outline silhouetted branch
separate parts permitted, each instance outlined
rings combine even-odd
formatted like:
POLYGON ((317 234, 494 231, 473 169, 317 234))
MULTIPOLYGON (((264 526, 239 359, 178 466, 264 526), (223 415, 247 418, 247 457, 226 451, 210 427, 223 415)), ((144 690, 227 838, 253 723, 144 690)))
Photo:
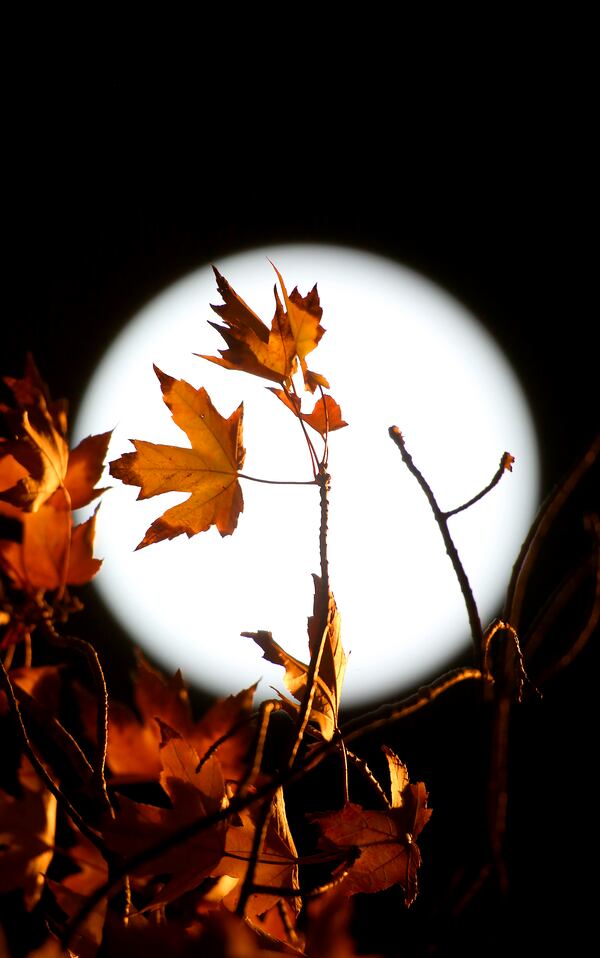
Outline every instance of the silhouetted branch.
POLYGON ((451 561, 462 592, 468 615, 474 647, 479 662, 483 653, 484 637, 482 625, 473 593, 467 576, 449 531, 446 514, 441 510, 431 488, 407 451, 402 434, 397 426, 391 426, 388 431, 391 438, 400 451, 403 461, 411 473, 417 480, 427 499, 445 544, 447 553, 451 561))

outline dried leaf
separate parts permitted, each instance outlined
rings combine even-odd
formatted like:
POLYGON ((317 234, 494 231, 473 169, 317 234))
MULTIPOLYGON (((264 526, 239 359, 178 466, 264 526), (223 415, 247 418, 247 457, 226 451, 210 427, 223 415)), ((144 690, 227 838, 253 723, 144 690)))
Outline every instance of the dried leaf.
MULTIPOLYGON (((247 753, 254 738, 254 727, 246 720, 252 715, 252 704, 256 686, 215 702, 198 721, 193 719, 186 689, 180 671, 169 679, 151 666, 138 651, 133 692, 137 715, 129 708, 111 700, 109 712, 107 762, 110 769, 113 782, 124 783, 158 781, 162 768, 160 753, 161 734, 160 721, 175 729, 193 746, 199 757, 203 758, 211 746, 223 736, 227 736, 216 751, 226 781, 239 781, 245 773, 247 753)), ((84 689, 78 688, 79 707, 87 735, 94 742, 96 737, 96 703, 84 689)))
MULTIPOLYGON (((160 782, 171 801, 172 808, 164 808, 132 801, 122 796, 119 800, 120 809, 115 819, 106 819, 104 834, 108 847, 127 857, 150 847, 190 824, 220 810, 226 802, 222 773, 217 759, 211 757, 197 773, 198 754, 176 731, 161 722, 162 741, 160 752, 162 767, 160 782)), ((225 843, 226 823, 221 821, 184 842, 177 843, 170 849, 136 870, 134 876, 153 880, 153 894, 147 908, 160 907, 196 886, 216 868, 224 853, 225 843)))
POLYGON ((308 413, 301 413, 301 400, 297 395, 288 393, 275 387, 268 387, 291 411, 318 432, 324 438, 326 434, 349 425, 341 417, 341 408, 330 395, 325 395, 316 401, 312 411, 308 413))
POLYGON ((94 518, 73 530, 71 510, 89 503, 104 490, 94 488, 101 473, 110 433, 89 437, 70 453, 66 439, 66 405, 62 402, 52 403, 32 359, 29 359, 24 380, 6 379, 18 404, 16 409, 2 409, 11 438, 0 443, 0 514, 17 523, 14 531, 3 531, 0 543, 0 564, 16 586, 30 594, 56 589, 62 591, 67 584, 84 584, 94 576, 101 563, 93 558, 94 518))
MULTIPOLYGON (((313 574, 315 585, 314 612, 308 621, 309 647, 311 658, 320 646, 322 637, 325 636, 319 669, 315 682, 315 692, 309 721, 318 727, 322 737, 330 741, 337 727, 341 691, 346 665, 346 656, 341 644, 340 633, 341 619, 332 593, 325 597, 321 578, 313 574)), ((284 683, 293 696, 301 703, 306 690, 309 667, 287 653, 273 638, 270 632, 260 631, 255 633, 245 632, 241 634, 253 639, 263 650, 264 658, 285 668, 284 683)), ((300 707, 281 696, 290 711, 297 712, 300 707)))
POLYGON ((418 869, 422 861, 416 839, 431 816, 431 809, 427 808, 427 792, 423 783, 409 784, 405 766, 390 749, 386 750, 392 784, 392 808, 383 811, 365 809, 356 804, 348 803, 339 811, 313 814, 309 819, 317 823, 325 840, 336 847, 348 850, 359 848, 359 858, 350 867, 347 876, 339 886, 347 896, 361 892, 378 892, 399 883, 403 889, 407 906, 416 899, 418 891, 418 869))
POLYGON ((221 358, 198 354, 204 358, 225 368, 244 371, 277 382, 288 381, 296 369, 295 345, 287 317, 276 294, 276 311, 270 330, 236 293, 222 275, 213 267, 217 282, 217 287, 224 301, 224 305, 211 307, 226 323, 226 327, 210 323, 222 336, 229 348, 221 351, 221 358))
POLYGON ((216 525, 222 536, 230 534, 235 530, 239 514, 243 508, 243 497, 237 477, 246 453, 242 445, 242 404, 226 419, 217 412, 204 388, 196 389, 183 380, 176 380, 154 367, 162 388, 164 401, 171 411, 173 420, 189 437, 191 449, 132 440, 137 452, 124 454, 121 458, 110 463, 111 474, 127 484, 140 486, 139 500, 170 491, 191 492, 191 497, 168 510, 150 526, 138 548, 185 533, 189 537, 216 525))
POLYGON ((19 782, 23 793, 17 798, 0 790, 0 893, 22 888, 27 909, 31 910, 39 900, 43 889, 44 875, 53 857, 57 800, 43 785, 33 770, 28 760, 24 758, 19 769, 19 782))
MULTIPOLYGON (((282 788, 278 789, 271 803, 271 815, 265 839, 254 874, 254 884, 273 887, 273 894, 254 893, 249 896, 245 914, 253 922, 281 900, 281 895, 277 893, 277 888, 295 890, 299 888, 298 879, 297 851, 288 825, 282 788)), ((215 871, 215 875, 225 875, 238 880, 232 889, 224 896, 223 903, 232 911, 236 910, 251 854, 256 828, 257 809, 244 809, 238 817, 238 824, 231 823, 227 831, 224 857, 215 871)), ((300 898, 286 898, 296 915, 300 912, 300 898)))
POLYGON ((33 594, 42 591, 59 589, 66 584, 81 585, 91 580, 101 566, 101 560, 93 558, 96 513, 85 522, 73 529, 72 516, 67 499, 62 489, 58 489, 49 501, 40 506, 36 512, 22 514, 22 542, 0 541, 0 564, 16 586, 26 592, 33 594))
POLYGON ((288 319, 295 345, 296 353, 300 362, 306 388, 312 392, 319 386, 328 388, 329 383, 323 376, 307 369, 306 360, 308 353, 315 349, 325 331, 320 324, 322 313, 316 286, 303 298, 296 287, 289 297, 282 277, 276 267, 274 268, 280 283, 287 312, 288 319))
POLYGON ((81 441, 77 447, 70 451, 64 484, 70 496, 72 510, 78 509, 88 504, 106 490, 94 488, 100 479, 107 450, 111 435, 109 431, 95 436, 89 436, 81 441))
POLYGON ((322 314, 316 287, 305 297, 301 296, 296 287, 289 298, 281 274, 274 267, 281 285, 285 306, 284 310, 275 288, 275 313, 270 330, 238 295, 220 273, 213 267, 217 281, 217 286, 225 304, 211 307, 226 323, 225 327, 211 322, 227 343, 228 349, 220 350, 221 358, 205 355, 200 356, 225 368, 244 371, 278 383, 289 382, 296 370, 299 358, 308 389, 314 390, 319 382, 323 387, 328 385, 324 378, 306 370, 305 356, 316 347, 325 330, 319 325, 322 314))
MULTIPOLYGON (((68 954, 82 958, 95 958, 102 940, 107 907, 107 899, 101 899, 78 927, 73 936, 68 954)), ((86 898, 72 890, 67 885, 48 879, 47 884, 57 903, 69 920, 79 913, 85 903, 86 898)))
POLYGON ((5 410, 5 419, 12 428, 13 438, 3 444, 2 454, 11 456, 25 471, 25 475, 19 478, 15 485, 0 492, 0 498, 4 501, 27 511, 36 511, 62 485, 67 471, 68 449, 66 438, 66 408, 64 403, 50 403, 47 391, 30 356, 23 381, 6 377, 6 383, 12 391, 17 403, 17 410, 5 410))

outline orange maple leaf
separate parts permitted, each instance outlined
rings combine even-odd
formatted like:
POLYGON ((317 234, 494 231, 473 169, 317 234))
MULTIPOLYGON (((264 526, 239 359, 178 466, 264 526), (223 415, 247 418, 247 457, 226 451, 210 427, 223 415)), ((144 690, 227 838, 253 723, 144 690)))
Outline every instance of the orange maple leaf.
POLYGON ((211 306, 227 326, 210 323, 222 336, 229 348, 221 351, 221 358, 200 354, 196 354, 225 368, 244 371, 278 383, 290 383, 299 359, 307 389, 314 391, 317 385, 329 386, 325 378, 306 369, 305 356, 316 347, 325 330, 320 324, 322 313, 316 286, 303 298, 295 287, 289 297, 280 273, 274 268, 281 286, 285 309, 275 288, 275 314, 270 329, 237 294, 214 266, 217 287, 224 301, 223 305, 211 306))
POLYGON ((173 420, 188 436, 192 448, 161 445, 139 440, 132 440, 137 452, 127 453, 110 463, 110 473, 127 484, 140 486, 139 500, 170 491, 190 492, 191 496, 183 502, 169 509, 149 527, 138 548, 185 533, 189 537, 206 530, 214 523, 222 536, 234 533, 239 514, 243 509, 243 499, 237 473, 243 464, 245 453, 242 443, 243 403, 226 419, 217 412, 204 388, 196 389, 187 382, 170 377, 155 367, 155 372, 160 382, 164 401, 171 411, 173 420))
MULTIPOLYGON (((315 683, 315 692, 309 719, 319 730, 324 739, 331 740, 337 727, 341 691, 347 660, 341 643, 340 634, 341 620, 331 591, 326 602, 321 578, 313 574, 315 584, 314 613, 308 620, 309 649, 312 656, 320 645, 322 636, 325 636, 321 660, 315 683)), ((290 655, 274 640, 270 631, 243 632, 263 649, 263 658, 285 668, 284 682, 287 688, 300 703, 306 691, 309 666, 290 655)), ((288 711, 295 714, 300 707, 279 693, 288 711)))
MULTIPOLYGON (((66 507, 55 509, 51 503, 45 503, 34 513, 24 513, 22 517, 22 542, 0 541, 0 563, 15 585, 28 593, 58 589, 65 585, 81 585, 91 580, 103 563, 92 556, 97 511, 85 522, 73 528, 71 513, 66 507)), ((59 490, 55 496, 61 502, 59 490)))
POLYGON ((379 892, 398 883, 403 889, 407 906, 415 900, 418 890, 417 876, 421 858, 416 839, 431 816, 431 809, 427 808, 428 795, 424 783, 409 784, 407 768, 390 749, 384 748, 390 772, 392 801, 389 810, 371 810, 349 802, 339 811, 313 814, 308 817, 319 825, 325 844, 332 843, 335 847, 347 849, 358 848, 360 855, 350 867, 339 888, 347 895, 363 892, 379 892))
POLYGON ((274 387, 268 387, 291 411, 318 432, 324 438, 328 433, 349 425, 342 418, 340 405, 329 395, 324 395, 316 401, 313 410, 309 413, 301 413, 301 398, 296 395, 274 387))
MULTIPOLYGON (((176 730, 195 750, 201 760, 216 743, 221 743, 214 750, 220 762, 226 782, 240 781, 245 773, 247 754, 254 738, 254 728, 250 720, 256 685, 214 703, 197 721, 193 718, 188 695, 180 671, 168 678, 151 666, 138 651, 136 672, 133 678, 133 694, 137 715, 126 706, 111 699, 109 707, 107 762, 111 772, 112 784, 158 781, 162 767, 160 755, 161 722, 176 730)), ((86 734, 92 741, 97 741, 96 700, 84 689, 78 686, 77 693, 79 708, 86 734)))
POLYGON ((6 377, 5 381, 13 392, 17 405, 16 409, 1 409, 12 437, 0 443, 0 501, 29 512, 35 512, 61 488, 67 496, 69 508, 76 509, 88 504, 104 490, 94 488, 99 479, 111 432, 85 438, 74 450, 69 451, 66 435, 67 427, 66 405, 63 401, 52 402, 32 358, 28 356, 25 377, 21 380, 6 377))
MULTIPOLYGON (((115 818, 107 818, 105 822, 104 837, 108 847, 125 856, 130 856, 163 840, 191 823, 221 810, 227 803, 221 767, 214 755, 197 771, 199 761, 197 753, 189 743, 165 723, 159 723, 161 732, 160 759, 162 767, 160 782, 172 804, 168 809, 134 801, 119 795, 119 810, 115 818)), ((224 853, 227 824, 222 820, 183 843, 175 843, 172 847, 135 870, 134 875, 142 879, 152 878, 151 900, 146 907, 155 908, 173 900, 200 883, 202 879, 213 873, 224 853)))
MULTIPOLYGON (((255 871, 253 881, 255 885, 270 886, 273 890, 272 894, 254 891, 249 897, 245 914, 250 921, 256 920, 283 898, 278 889, 298 890, 298 855, 288 823, 283 792, 280 787, 271 801, 271 812, 265 837, 255 871)), ((243 809, 235 821, 230 822, 227 830, 224 857, 212 874, 216 876, 227 876, 237 881, 231 890, 224 884, 225 895, 222 903, 234 912, 237 907, 244 879, 252 853, 255 838, 257 813, 256 809, 243 809)), ((289 901, 295 916, 300 910, 300 898, 290 897, 289 901)))
POLYGON ((66 435, 67 422, 65 402, 52 402, 31 357, 29 356, 23 380, 5 378, 16 400, 16 409, 1 407, 10 438, 0 441, 0 514, 20 524, 19 534, 0 540, 0 564, 17 587, 31 594, 53 589, 60 591, 68 584, 83 584, 94 576, 101 563, 93 557, 95 516, 73 529, 72 510, 88 504, 104 491, 95 487, 100 477, 111 432, 85 438, 74 450, 69 451, 66 435))
POLYGON ((22 791, 21 798, 15 798, 0 789, 0 893, 23 887, 27 910, 31 910, 42 894, 45 872, 53 857, 55 839, 56 799, 43 785, 27 759, 23 758, 19 771, 19 781, 22 791))

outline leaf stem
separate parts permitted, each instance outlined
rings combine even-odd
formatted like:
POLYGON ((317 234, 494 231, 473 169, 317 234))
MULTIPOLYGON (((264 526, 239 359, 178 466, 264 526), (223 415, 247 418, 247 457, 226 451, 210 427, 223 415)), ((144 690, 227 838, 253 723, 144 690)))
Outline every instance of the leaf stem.
POLYGON ((292 380, 292 389, 294 397, 299 400, 299 404, 297 408, 292 398, 290 392, 285 383, 282 383, 283 388, 293 408, 297 410, 296 417, 300 425, 310 453, 313 472, 316 481, 319 467, 319 461, 311 439, 307 431, 305 423, 300 414, 300 401, 294 384, 292 380))
POLYGON ((243 473, 237 473, 238 478, 241 478, 260 483, 283 485, 314 485, 317 483, 317 479, 300 481, 298 480, 272 480, 261 478, 253 477, 243 473))

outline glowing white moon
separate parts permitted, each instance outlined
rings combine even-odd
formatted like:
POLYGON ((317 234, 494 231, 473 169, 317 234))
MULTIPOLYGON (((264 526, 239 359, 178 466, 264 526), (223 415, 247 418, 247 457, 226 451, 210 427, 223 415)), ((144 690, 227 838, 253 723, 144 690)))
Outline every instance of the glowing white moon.
MULTIPOLYGON (((468 625, 461 595, 437 528, 423 496, 388 436, 388 426, 397 423, 415 460, 432 485, 442 508, 449 509, 468 499, 489 481, 505 449, 516 457, 515 468, 486 499, 450 522, 484 621, 493 615, 504 591, 514 559, 535 511, 538 489, 538 451, 533 423, 520 385, 498 346, 463 306, 422 276, 392 261, 360 251, 324 245, 289 245, 259 249, 226 258, 215 265, 269 326, 274 310, 272 258, 290 289, 297 285, 304 294, 317 282, 327 331, 309 365, 325 375, 350 427, 330 435, 331 506, 329 544, 331 584, 342 616, 343 644, 350 656, 344 692, 347 705, 390 697, 428 679, 468 643, 468 625)), ((306 618, 312 611, 312 572, 318 572, 318 489, 308 486, 272 486, 243 481, 245 508, 234 536, 222 539, 214 529, 188 540, 185 536, 133 552, 151 521, 186 494, 171 494, 136 503, 137 489, 118 484, 106 494, 99 514, 97 554, 106 560, 95 582, 105 601, 135 640, 170 669, 181 667, 187 678, 218 694, 232 693, 262 677, 262 697, 268 697, 270 684, 283 688, 281 669, 262 660, 260 648, 239 632, 266 629, 294 656, 307 660, 306 618)), ((131 450, 129 438, 187 445, 186 436, 173 424, 152 369, 153 362, 170 375, 206 387, 217 409, 226 416, 244 399, 245 473, 270 479, 311 479, 307 450, 291 415, 258 378, 222 369, 192 354, 215 355, 224 342, 206 321, 215 317, 208 304, 221 302, 208 264, 167 289, 131 320, 102 359, 83 399, 76 425, 76 439, 115 426, 109 459, 131 450)))

